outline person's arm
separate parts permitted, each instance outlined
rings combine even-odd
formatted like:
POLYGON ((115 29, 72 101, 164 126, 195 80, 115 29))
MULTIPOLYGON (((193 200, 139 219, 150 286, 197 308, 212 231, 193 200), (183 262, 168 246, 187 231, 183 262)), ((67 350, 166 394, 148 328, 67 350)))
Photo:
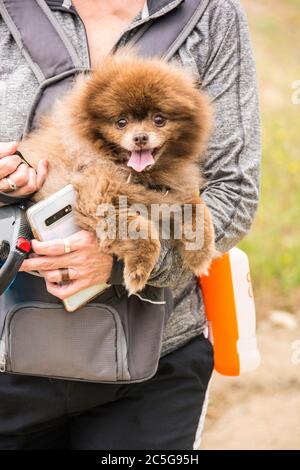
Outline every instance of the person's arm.
POLYGON ((211 98, 213 103, 215 118, 215 128, 213 137, 210 142, 207 158, 204 168, 204 175, 208 181, 202 197, 212 213, 216 236, 216 247, 218 251, 225 252, 234 246, 248 233, 258 205, 259 195, 259 171, 261 154, 259 109, 255 66, 250 41, 247 21, 243 12, 240 7, 239 2, 230 0, 223 3, 216 12, 212 28, 218 36, 218 41, 214 41, 209 61, 204 70, 202 86, 211 98))
MULTIPOLYGON (((226 0, 222 2, 215 2, 209 13, 210 17, 207 22, 210 26, 207 44, 203 46, 200 38, 196 60, 202 80, 202 88, 212 99, 215 117, 215 126, 206 155, 204 171, 208 183, 201 196, 212 213, 216 237, 216 247, 219 252, 225 252, 237 244, 249 231, 258 204, 259 194, 259 165, 261 156, 259 110, 255 67, 249 37, 247 21, 237 0, 226 0)), ((184 269, 180 255, 165 241, 162 246, 160 259, 154 269, 148 283, 155 286, 164 286, 177 287, 184 284, 191 274, 188 270, 184 269)), ((197 28, 193 34, 197 35, 197 28)))

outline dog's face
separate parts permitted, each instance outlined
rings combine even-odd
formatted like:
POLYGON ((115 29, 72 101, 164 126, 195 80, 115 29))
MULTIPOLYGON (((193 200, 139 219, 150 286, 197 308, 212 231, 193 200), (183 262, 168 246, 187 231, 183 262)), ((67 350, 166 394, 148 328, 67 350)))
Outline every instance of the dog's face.
POLYGON ((150 171, 154 167, 166 167, 176 159, 197 158, 202 150, 207 138, 210 127, 210 110, 207 98, 200 93, 190 77, 176 67, 155 59, 142 60, 135 57, 112 58, 106 60, 101 69, 94 72, 86 83, 85 91, 79 106, 78 113, 83 134, 97 147, 105 150, 108 157, 118 164, 126 165, 137 172, 150 171))

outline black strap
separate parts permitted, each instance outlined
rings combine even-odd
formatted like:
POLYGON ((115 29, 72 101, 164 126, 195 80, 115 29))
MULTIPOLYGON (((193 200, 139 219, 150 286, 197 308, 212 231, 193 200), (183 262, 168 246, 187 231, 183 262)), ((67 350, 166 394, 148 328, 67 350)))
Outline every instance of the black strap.
POLYGON ((6 193, 2 192, 0 192, 0 203, 1 203, 5 205, 15 204, 19 204, 23 202, 23 201, 27 199, 27 196, 20 197, 14 196, 12 196, 6 193))
POLYGON ((33 167, 29 164, 29 163, 25 158, 21 152, 17 150, 17 151, 14 152, 14 154, 19 156, 24 162, 25 163, 31 168, 33 167))

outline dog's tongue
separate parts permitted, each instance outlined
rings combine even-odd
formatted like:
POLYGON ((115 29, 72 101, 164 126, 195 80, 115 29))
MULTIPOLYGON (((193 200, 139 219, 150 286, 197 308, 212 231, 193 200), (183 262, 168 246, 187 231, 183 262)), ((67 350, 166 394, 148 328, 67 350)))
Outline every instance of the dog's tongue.
POLYGON ((150 150, 148 149, 142 149, 144 150, 132 151, 129 161, 128 160, 127 166, 132 167, 135 171, 139 172, 143 171, 146 167, 154 163, 154 159, 150 150))

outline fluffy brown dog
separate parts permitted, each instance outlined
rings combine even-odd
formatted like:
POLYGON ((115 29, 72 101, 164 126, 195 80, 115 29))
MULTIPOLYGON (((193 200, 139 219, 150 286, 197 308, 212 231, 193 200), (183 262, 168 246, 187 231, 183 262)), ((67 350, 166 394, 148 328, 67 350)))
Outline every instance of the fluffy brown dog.
MULTIPOLYGON (((107 221, 97 208, 102 204, 111 204, 116 210, 117 224, 125 210, 120 205, 120 196, 127 196, 126 207, 138 203, 143 204, 148 208, 153 204, 176 204, 181 208, 190 203, 193 209, 188 234, 195 230, 197 221, 196 206, 202 208, 203 243, 196 249, 187 249, 192 237, 184 235, 176 240, 174 225, 171 234, 173 241, 183 257, 184 263, 198 275, 207 271, 214 253, 214 233, 210 213, 199 196, 199 190, 203 185, 200 169, 200 157, 205 147, 211 126, 211 112, 207 98, 201 93, 191 77, 178 67, 159 59, 142 59, 127 51, 106 58, 98 69, 88 75, 79 77, 73 89, 56 103, 51 113, 43 119, 40 129, 33 132, 20 144, 19 149, 35 169, 39 160, 46 157, 49 161, 49 175, 43 187, 33 198, 37 201, 43 199, 71 182, 77 191, 77 205, 76 210, 79 227, 95 231, 101 222, 107 221)), ((100 248, 109 250, 125 262, 124 276, 126 287, 131 294, 144 287, 160 253, 159 227, 141 211, 126 211, 127 222, 148 236, 139 238, 123 237, 107 233, 100 236, 100 248)))

